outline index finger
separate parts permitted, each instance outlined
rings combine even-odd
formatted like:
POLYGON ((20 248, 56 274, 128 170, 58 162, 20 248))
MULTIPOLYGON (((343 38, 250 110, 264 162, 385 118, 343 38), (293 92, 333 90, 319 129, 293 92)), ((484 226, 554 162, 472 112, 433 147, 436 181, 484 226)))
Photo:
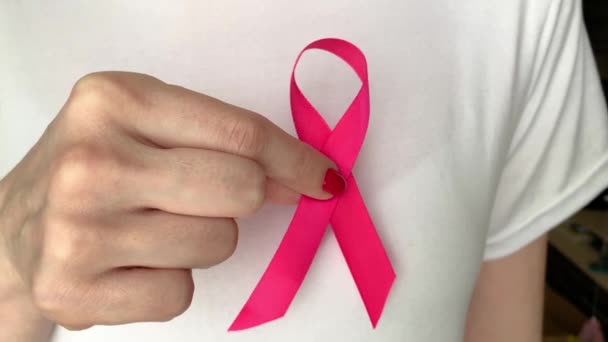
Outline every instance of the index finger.
POLYGON ((293 137, 260 114, 226 103, 215 98, 174 85, 167 84, 155 78, 141 74, 123 73, 116 73, 110 76, 118 78, 118 82, 129 88, 137 94, 135 104, 125 113, 121 113, 120 120, 136 134, 164 148, 186 147, 215 150, 238 155, 255 160, 263 167, 268 177, 302 194, 319 199, 327 199, 342 191, 345 185, 344 179, 335 171, 337 167, 330 159, 307 144, 293 137))

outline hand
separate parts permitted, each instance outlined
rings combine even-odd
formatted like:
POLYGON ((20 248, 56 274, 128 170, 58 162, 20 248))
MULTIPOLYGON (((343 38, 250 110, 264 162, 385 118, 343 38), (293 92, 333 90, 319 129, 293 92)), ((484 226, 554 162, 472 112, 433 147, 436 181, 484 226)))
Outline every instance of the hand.
POLYGON ((78 81, 63 108, 31 151, 0 184, 0 247, 0 258, 8 258, 35 306, 49 319, 72 329, 81 329, 100 324, 108 325, 142 321, 166 321, 188 309, 193 293, 192 268, 206 268, 221 262, 232 254, 237 243, 237 226, 234 219, 255 213, 265 201, 292 202, 301 194, 320 199, 332 198, 324 184, 325 178, 341 181, 332 170, 336 166, 320 153, 286 133, 261 116, 210 97, 141 74, 109 72, 88 75, 78 81))

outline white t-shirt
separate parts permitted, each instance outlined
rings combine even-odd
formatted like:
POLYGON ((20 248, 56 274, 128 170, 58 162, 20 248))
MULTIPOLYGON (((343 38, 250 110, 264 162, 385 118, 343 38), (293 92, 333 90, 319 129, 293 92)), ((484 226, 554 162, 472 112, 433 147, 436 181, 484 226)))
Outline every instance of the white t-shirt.
MULTIPOLYGON (((452 1, 384 0, 372 1, 330 0, 118 1, 58 1, 10 0, 0 2, 0 175, 6 174, 30 148, 65 101, 73 83, 82 75, 97 70, 116 69, 143 72, 261 113, 286 130, 294 133, 289 108, 289 76, 296 55, 307 43, 322 37, 341 37, 358 45, 368 57, 372 108, 368 133, 354 171, 362 194, 398 275, 377 328, 372 329, 359 295, 332 233, 328 231, 304 282, 285 317, 249 330, 227 333, 228 328, 266 268, 294 212, 294 207, 268 206, 253 218, 240 220, 240 242, 234 257, 216 268, 194 272, 197 287, 190 310, 170 322, 93 328, 80 332, 56 331, 54 341, 197 341, 231 342, 310 341, 461 341, 468 303, 481 262, 513 253, 563 220, 608 185, 608 132, 606 111, 582 19, 579 0, 484 0, 452 1)), ((360 84, 348 66, 327 53, 312 51, 305 54, 297 73, 298 84, 331 124, 340 117, 360 84)))

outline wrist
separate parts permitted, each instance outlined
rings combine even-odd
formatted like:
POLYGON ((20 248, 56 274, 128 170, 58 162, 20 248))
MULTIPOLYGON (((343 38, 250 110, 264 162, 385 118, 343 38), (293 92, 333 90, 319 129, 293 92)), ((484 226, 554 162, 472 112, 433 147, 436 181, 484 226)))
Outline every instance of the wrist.
POLYGON ((33 303, 26 286, 9 259, 6 236, 8 233, 8 215, 7 211, 8 191, 8 178, 0 179, 0 275, 0 322, 2 322, 2 329, 0 329, 0 341, 23 341, 42 342, 50 339, 53 328, 53 324, 41 315, 39 311, 33 303))

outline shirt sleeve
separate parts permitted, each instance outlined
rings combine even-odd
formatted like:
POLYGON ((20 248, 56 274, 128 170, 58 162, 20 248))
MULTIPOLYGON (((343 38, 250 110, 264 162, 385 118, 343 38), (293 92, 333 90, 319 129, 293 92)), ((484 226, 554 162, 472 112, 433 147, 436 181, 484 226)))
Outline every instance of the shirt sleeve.
POLYGON ((608 186, 608 118, 605 101, 583 20, 580 0, 554 0, 550 5, 538 39, 537 50, 531 67, 532 79, 510 146, 508 157, 500 176, 492 210, 484 257, 489 260, 512 254, 560 223, 582 207, 608 186))

